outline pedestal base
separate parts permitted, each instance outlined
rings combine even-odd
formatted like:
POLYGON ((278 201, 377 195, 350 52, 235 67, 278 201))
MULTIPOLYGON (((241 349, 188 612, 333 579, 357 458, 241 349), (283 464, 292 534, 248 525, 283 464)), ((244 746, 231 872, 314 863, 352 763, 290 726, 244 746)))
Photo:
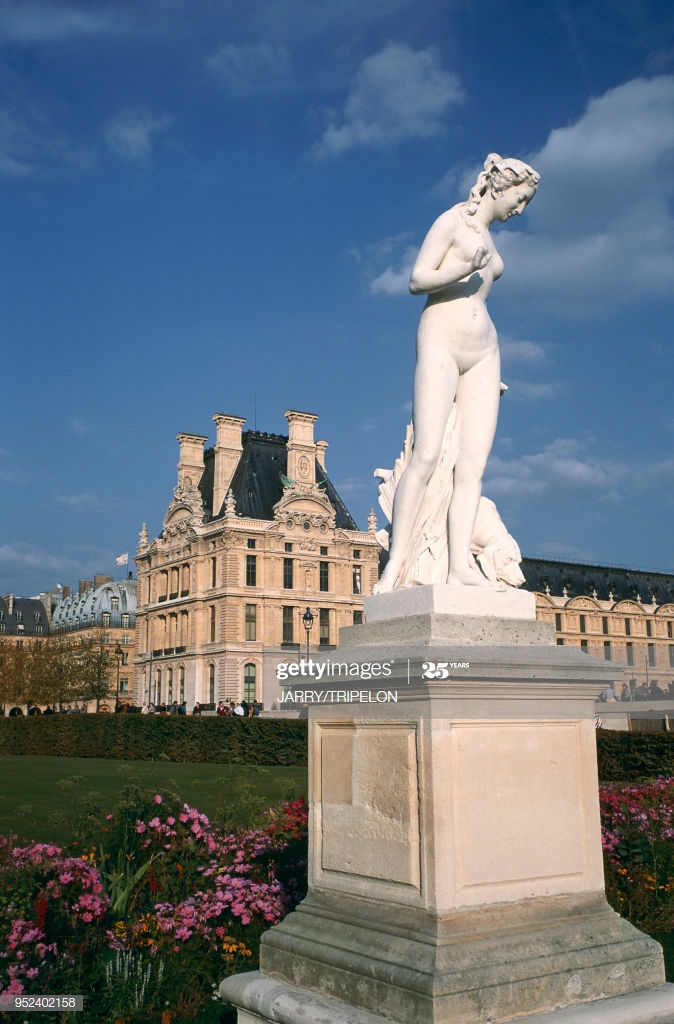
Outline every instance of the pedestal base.
POLYGON ((355 703, 313 706, 309 712, 310 809, 309 892, 305 902, 261 939, 260 973, 223 981, 220 993, 239 1008, 239 1024, 503 1024, 515 1020, 539 1024, 674 1024, 674 986, 665 986, 662 949, 611 910, 604 897, 594 722, 594 698, 615 675, 616 666, 555 644, 549 630, 503 593, 502 618, 451 614, 446 604, 455 598, 436 587, 370 598, 368 616, 376 609, 378 620, 342 632, 338 658, 331 658, 320 685, 344 687, 344 671, 353 679, 383 678, 386 663, 396 699, 380 706, 355 703))
MULTIPOLYGON (((239 1007, 238 1024, 390 1024, 390 1019, 353 1008, 338 1000, 263 976, 258 972, 250 972, 229 979, 221 985, 221 995, 239 1007)), ((592 1003, 514 1019, 526 1024, 671 1024, 674 1019, 674 985, 666 985, 660 988, 633 995, 598 1000, 592 1003)), ((447 1018, 447 1024, 461 1024, 460 1018, 447 1018)))

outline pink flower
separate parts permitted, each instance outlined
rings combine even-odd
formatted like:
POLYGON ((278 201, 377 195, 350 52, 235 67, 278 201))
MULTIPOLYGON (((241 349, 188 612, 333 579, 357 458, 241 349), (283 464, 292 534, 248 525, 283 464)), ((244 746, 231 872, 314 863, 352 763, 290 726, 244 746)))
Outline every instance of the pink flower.
POLYGON ((154 799, 155 804, 160 804, 162 803, 162 799, 161 795, 157 794, 155 794, 154 799))

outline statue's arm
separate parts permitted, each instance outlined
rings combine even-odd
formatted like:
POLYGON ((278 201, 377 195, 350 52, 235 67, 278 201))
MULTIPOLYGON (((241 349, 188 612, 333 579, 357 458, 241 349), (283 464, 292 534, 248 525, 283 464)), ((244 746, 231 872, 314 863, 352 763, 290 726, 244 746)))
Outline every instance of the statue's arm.
POLYGON ((491 258, 491 254, 482 246, 477 247, 474 253, 468 256, 455 243, 457 232, 460 226, 460 213, 454 208, 441 216, 431 227, 421 247, 411 273, 409 289, 412 294, 433 294, 469 276, 475 271, 484 268, 491 258))

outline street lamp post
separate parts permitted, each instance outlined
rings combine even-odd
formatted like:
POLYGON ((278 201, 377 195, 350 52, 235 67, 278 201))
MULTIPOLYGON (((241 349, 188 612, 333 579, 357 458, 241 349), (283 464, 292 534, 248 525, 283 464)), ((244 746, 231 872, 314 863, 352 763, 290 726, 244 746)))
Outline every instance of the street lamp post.
POLYGON ((114 651, 117 661, 117 672, 116 693, 115 712, 117 713, 119 710, 120 665, 123 652, 121 647, 118 643, 114 651))
POLYGON ((310 634, 314 621, 314 617, 309 607, 307 607, 302 619, 303 624, 306 632, 307 660, 309 660, 309 654, 310 634))

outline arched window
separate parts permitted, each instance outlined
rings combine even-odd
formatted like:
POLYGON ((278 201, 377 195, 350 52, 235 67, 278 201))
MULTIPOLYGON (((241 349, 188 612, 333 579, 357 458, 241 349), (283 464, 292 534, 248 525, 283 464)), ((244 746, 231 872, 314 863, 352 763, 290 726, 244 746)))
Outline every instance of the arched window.
POLYGON ((159 705, 161 702, 161 670, 157 668, 156 672, 155 683, 155 705, 159 705))
POLYGON ((170 704, 173 700, 173 669, 169 668, 167 671, 167 699, 170 704))
POLYGON ((209 701, 212 705, 215 701, 215 667, 212 663, 209 666, 209 701))
POLYGON ((249 663, 244 666, 244 698, 247 703, 252 704, 256 699, 256 664, 249 663))
POLYGON ((179 670, 179 699, 181 704, 185 701, 185 668, 181 666, 179 670))

